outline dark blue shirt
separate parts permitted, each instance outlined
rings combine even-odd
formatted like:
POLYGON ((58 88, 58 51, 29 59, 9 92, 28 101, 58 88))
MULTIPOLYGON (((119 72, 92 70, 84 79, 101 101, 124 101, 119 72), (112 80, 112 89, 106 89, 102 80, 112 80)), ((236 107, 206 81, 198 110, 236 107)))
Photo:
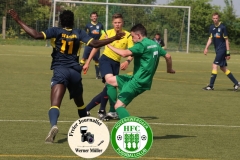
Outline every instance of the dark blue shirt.
POLYGON ((98 22, 95 24, 94 24, 90 22, 91 23, 86 24, 85 29, 89 36, 95 39, 96 40, 98 40, 100 38, 102 30, 103 31, 104 31, 104 27, 103 27, 102 23, 98 22))
POLYGON ((226 50, 226 45, 225 38, 228 38, 227 30, 225 26, 220 22, 221 23, 217 26, 216 26, 213 24, 211 25, 209 30, 210 38, 212 38, 212 41, 214 45, 216 51, 222 50, 226 50))
POLYGON ((78 29, 65 29, 57 27, 52 27, 43 32, 45 39, 51 39, 51 44, 53 48, 52 56, 52 60, 51 69, 53 69, 60 66, 65 67, 71 67, 77 65, 79 65, 77 55, 80 45, 80 40, 88 45, 92 39, 84 30, 78 29))

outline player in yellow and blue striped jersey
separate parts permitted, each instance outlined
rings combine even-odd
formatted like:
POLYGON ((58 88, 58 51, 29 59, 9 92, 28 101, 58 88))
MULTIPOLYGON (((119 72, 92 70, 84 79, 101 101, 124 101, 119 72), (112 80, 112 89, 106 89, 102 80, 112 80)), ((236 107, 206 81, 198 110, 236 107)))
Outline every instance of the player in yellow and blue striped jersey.
MULTIPOLYGON (((92 12, 90 15, 91 22, 87 23, 85 27, 85 31, 89 34, 88 35, 96 40, 98 40, 100 37, 102 32, 104 32, 104 28, 101 22, 98 22, 98 16, 97 12, 92 12)), ((99 71, 99 63, 100 51, 99 49, 95 55, 94 55, 93 59, 95 62, 96 79, 101 79, 101 77, 99 71)), ((84 51, 82 58, 80 62, 81 65, 83 65, 85 64, 85 60, 88 59, 89 56, 93 48, 90 46, 85 46, 84 51)))
MULTIPOLYGON (((101 75, 103 79, 103 83, 108 82, 108 79, 111 77, 119 74, 119 70, 121 69, 125 70, 126 69, 133 58, 130 55, 127 59, 127 60, 120 65, 121 56, 120 56, 114 52, 106 46, 105 47, 105 48, 102 55, 99 60, 100 65, 100 69, 101 75)), ((123 25, 124 23, 122 14, 117 13, 112 16, 112 19, 113 29, 110 29, 101 35, 100 39, 104 39, 107 37, 111 37, 115 35, 116 33, 120 32, 124 32, 125 36, 121 40, 115 41, 110 44, 120 49, 125 49, 129 48, 133 46, 133 43, 132 38, 129 32, 123 29, 123 25)), ((107 119, 115 119, 119 118, 114 108, 114 103, 110 103, 110 109, 108 113, 106 115, 106 104, 108 100, 107 89, 108 88, 104 87, 103 91, 93 98, 90 103, 86 106, 88 112, 99 103, 101 104, 100 108, 98 112, 100 120, 101 119, 102 119, 108 115, 107 119)), ((99 49, 100 48, 94 48, 91 53, 88 59, 83 67, 83 70, 86 71, 88 70, 90 62, 92 58, 96 53, 99 49)))
POLYGON ((216 54, 215 58, 212 65, 212 71, 211 75, 210 82, 207 86, 202 89, 205 90, 214 90, 214 85, 217 75, 218 65, 220 68, 234 84, 233 89, 235 91, 237 91, 240 85, 240 81, 239 83, 236 78, 233 75, 230 70, 227 69, 227 60, 230 60, 230 51, 228 35, 226 26, 221 22, 219 21, 220 19, 220 15, 216 12, 212 14, 212 19, 214 24, 211 25, 209 31, 209 38, 204 51, 204 55, 207 55, 208 49, 208 48, 212 42, 213 42, 216 54))
POLYGON ((88 45, 92 47, 100 47, 112 42, 116 40, 119 40, 126 34, 121 32, 110 38, 102 40, 95 40, 88 35, 84 30, 78 29, 73 29, 74 19, 74 15, 72 11, 68 10, 64 10, 60 15, 61 27, 54 27, 50 28, 43 32, 39 32, 32 28, 26 25, 19 17, 17 13, 13 10, 9 10, 9 13, 12 17, 24 30, 28 34, 35 39, 51 39, 51 44, 53 48, 51 56, 52 56, 51 70, 53 70, 53 76, 51 80, 51 106, 48 112, 51 128, 45 140, 46 143, 53 143, 55 137, 58 132, 57 122, 60 113, 59 111, 63 97, 67 88, 70 94, 70 99, 73 98, 75 103, 78 108, 78 113, 79 117, 84 117, 87 115, 83 99, 83 92, 81 72, 83 67, 79 65, 77 53, 78 53, 80 44, 81 41, 88 45))

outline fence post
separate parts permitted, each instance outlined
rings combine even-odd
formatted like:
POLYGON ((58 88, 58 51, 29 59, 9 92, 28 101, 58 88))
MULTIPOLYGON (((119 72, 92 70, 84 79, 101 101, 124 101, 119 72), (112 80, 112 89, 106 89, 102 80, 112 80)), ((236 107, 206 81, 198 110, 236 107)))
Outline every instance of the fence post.
POLYGON ((2 35, 3 39, 6 39, 6 18, 7 17, 3 16, 2 23, 2 35))
POLYGON ((164 39, 165 49, 167 49, 167 45, 168 39, 167 40, 168 36, 167 33, 167 29, 164 29, 164 39))

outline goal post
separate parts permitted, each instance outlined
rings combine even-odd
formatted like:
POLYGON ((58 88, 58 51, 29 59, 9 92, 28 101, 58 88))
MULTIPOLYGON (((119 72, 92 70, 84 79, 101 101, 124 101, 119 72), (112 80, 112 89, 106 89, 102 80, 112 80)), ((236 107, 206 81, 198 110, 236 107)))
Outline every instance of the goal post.
POLYGON ((177 51, 181 51, 189 53, 190 26, 191 6, 178 6, 158 5, 138 4, 116 3, 110 3, 106 0, 106 2, 92 2, 82 1, 60 0, 53 0, 53 7, 52 26, 55 26, 56 22, 57 6, 60 6, 64 4, 73 4, 69 9, 73 9, 78 10, 77 14, 78 13, 83 10, 86 12, 82 12, 80 16, 83 18, 78 19, 77 24, 86 25, 84 23, 89 22, 89 13, 93 11, 101 12, 102 18, 100 22, 105 22, 105 28, 108 29, 111 22, 109 19, 110 15, 114 14, 114 12, 123 13, 125 25, 124 24, 124 29, 129 30, 134 24, 138 23, 142 23, 147 29, 148 34, 149 38, 153 38, 155 32, 160 32, 163 38, 164 33, 166 28, 168 33, 168 50, 177 51), (94 7, 98 5, 100 7, 94 7), (83 21, 86 19, 88 21, 83 21))

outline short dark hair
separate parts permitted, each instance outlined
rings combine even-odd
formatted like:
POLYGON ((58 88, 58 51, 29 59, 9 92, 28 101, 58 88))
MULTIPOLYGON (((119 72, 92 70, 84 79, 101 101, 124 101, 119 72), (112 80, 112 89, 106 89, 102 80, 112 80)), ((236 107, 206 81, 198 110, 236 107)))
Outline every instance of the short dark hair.
POLYGON ((145 27, 140 23, 138 24, 137 24, 131 28, 131 32, 141 32, 139 33, 143 36, 147 36, 147 31, 145 27))
POLYGON ((219 18, 220 16, 221 15, 217 12, 215 12, 211 15, 214 16, 218 15, 219 18))
POLYGON ((118 13, 116 13, 112 16, 112 20, 119 18, 123 19, 123 18, 122 14, 118 13))
POLYGON ((72 11, 68 10, 64 10, 60 15, 60 20, 62 28, 63 27, 68 27, 72 28, 74 24, 74 13, 72 11))
POLYGON ((90 16, 93 16, 91 15, 96 14, 97 18, 98 16, 98 15, 96 11, 92 12, 91 12, 90 16))
POLYGON ((160 33, 156 33, 155 35, 157 35, 161 36, 160 33))

